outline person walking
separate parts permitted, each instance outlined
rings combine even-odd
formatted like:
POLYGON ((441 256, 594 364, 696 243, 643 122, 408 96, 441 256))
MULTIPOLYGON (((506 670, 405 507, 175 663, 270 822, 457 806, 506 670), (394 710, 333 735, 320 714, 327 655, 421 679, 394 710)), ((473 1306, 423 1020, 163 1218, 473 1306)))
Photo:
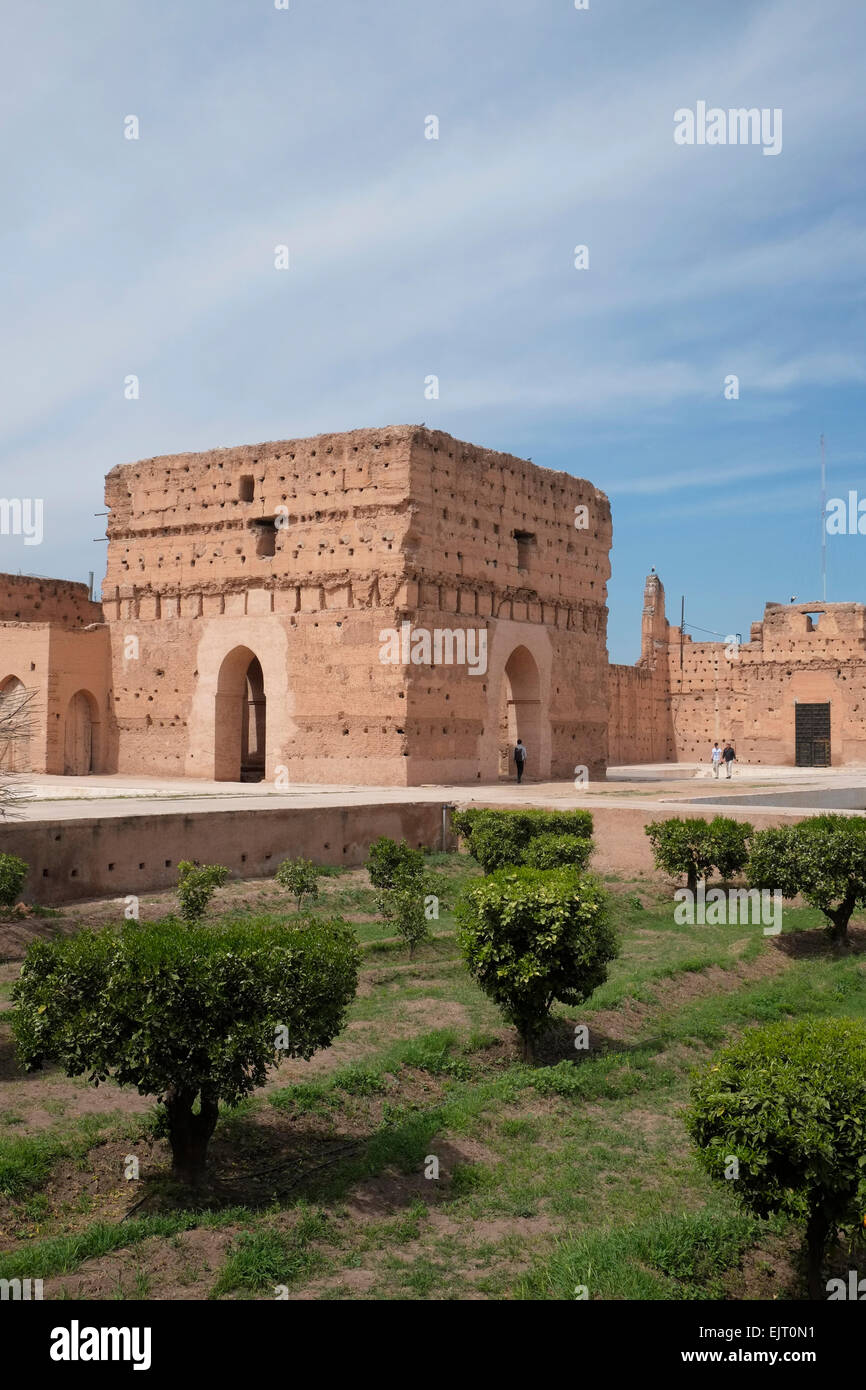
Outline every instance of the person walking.
POLYGON ((727 779, 731 779, 732 775, 732 765, 736 758, 735 752, 729 740, 722 751, 722 758, 725 764, 726 770, 726 775, 727 779))
POLYGON ((517 781, 519 785, 522 780, 526 759, 526 749, 519 737, 514 750, 514 757, 517 773, 517 781))
POLYGON ((711 756, 712 768, 713 776, 717 779, 719 775, 719 770, 722 757, 722 751, 718 743, 719 742, 715 742, 712 747, 711 756))

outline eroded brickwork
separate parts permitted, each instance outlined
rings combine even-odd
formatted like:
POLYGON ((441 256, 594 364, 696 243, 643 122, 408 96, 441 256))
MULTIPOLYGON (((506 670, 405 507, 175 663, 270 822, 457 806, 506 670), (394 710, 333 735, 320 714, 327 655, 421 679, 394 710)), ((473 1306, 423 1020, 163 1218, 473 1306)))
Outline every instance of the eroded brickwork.
POLYGON ((732 740, 740 760, 773 765, 791 765, 823 757, 824 747, 809 749, 810 737, 797 738, 797 705, 826 707, 831 764, 866 762, 866 606, 855 603, 766 604, 763 620, 752 624, 748 642, 697 642, 667 622, 664 613, 664 594, 657 576, 649 576, 645 595, 642 655, 637 667, 610 667, 610 762, 707 761, 713 741, 732 740), (667 710, 666 726, 650 743, 635 710, 658 709, 660 700, 667 710))
POLYGON ((608 760, 611 765, 621 764, 665 762, 676 757, 674 731, 671 716, 668 658, 669 630, 665 615, 665 597, 663 585, 658 575, 652 570, 645 583, 641 633, 641 658, 635 666, 610 664, 608 674, 609 719, 608 728, 608 760))
POLYGON ((17 703, 29 691, 27 706, 28 736, 0 745, 0 769, 13 772, 34 771, 60 774, 109 770, 111 756, 110 745, 111 710, 108 630, 99 604, 90 600, 88 587, 83 584, 24 576, 0 575, 0 694, 17 703))
POLYGON ((265 776, 300 781, 413 784, 426 781, 494 780, 501 765, 500 725, 519 730, 530 749, 529 776, 567 776, 581 763, 598 775, 604 766, 606 743, 606 582, 609 576, 610 512, 607 499, 589 483, 419 427, 393 427, 148 460, 112 469, 106 481, 109 547, 103 602, 111 633, 115 751, 117 770, 234 779, 248 745, 264 743, 265 776), (484 661, 436 660, 383 661, 383 634, 402 631, 425 632, 484 643, 484 661))
POLYGON ((101 605, 90 599, 88 586, 82 583, 25 576, 0 574, 0 621, 31 623, 54 623, 63 628, 78 628, 103 621, 101 605))

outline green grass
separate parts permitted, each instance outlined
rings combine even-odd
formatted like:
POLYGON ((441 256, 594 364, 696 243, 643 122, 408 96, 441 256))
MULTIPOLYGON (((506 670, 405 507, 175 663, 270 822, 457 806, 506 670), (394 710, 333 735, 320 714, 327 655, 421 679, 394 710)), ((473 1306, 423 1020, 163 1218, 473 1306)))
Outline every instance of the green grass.
MULTIPOLYGON (((59 1210, 38 1190, 61 1157, 82 1157, 106 1136, 106 1115, 30 1135, 10 1123, 0 1139, 0 1183, 46 1233, 0 1256, 0 1277, 46 1277, 70 1272, 113 1250, 145 1245, 118 1285, 117 1297, 161 1297, 154 1251, 196 1226, 230 1226, 232 1240, 217 1273, 190 1265, 183 1280, 211 1298, 274 1298, 279 1286, 324 1298, 429 1299, 477 1297, 574 1300, 584 1285, 590 1298, 702 1299, 731 1297, 744 1253, 779 1233, 741 1212, 729 1185, 715 1187, 697 1165, 683 1125, 691 1072, 726 1038, 758 1023, 810 1014, 866 1017, 863 959, 820 950, 809 958, 773 956, 777 969, 756 968, 778 945, 755 927, 679 926, 673 920, 672 894, 651 877, 611 882, 622 949, 605 984, 581 1007, 555 1007, 561 1040, 550 1064, 531 1069, 502 1043, 514 1035, 465 972, 452 935, 456 889, 479 871, 466 857, 430 855, 427 863, 449 883, 449 906, 413 960, 381 921, 358 920, 364 987, 348 1013, 353 1028, 340 1039, 327 1068, 304 1080, 274 1086, 221 1114, 218 1135, 224 1151, 244 1154, 229 1170, 257 1169, 263 1123, 301 1152, 309 1135, 310 1171, 247 1206, 210 1211, 172 1211, 119 1223, 98 1219, 100 1196, 87 1192, 77 1214, 89 1224, 70 1233, 74 1210, 59 1210), (572 1049, 573 1025, 584 1021, 602 1043, 589 1052, 572 1049), (363 1270, 363 1282, 340 1282, 342 1270, 363 1270), (439 1159, 439 1178, 426 1176, 430 1156, 439 1159), (713 989, 699 977, 712 967, 713 989), (333 1151, 340 1161, 315 1162, 333 1151)), ((323 879, 314 915, 373 912, 371 891, 337 869, 323 879)), ((785 908, 785 934, 819 928, 820 913, 785 908)), ((295 916, 262 898, 246 919, 266 925, 295 916)), ((795 1254, 801 1231, 785 1229, 787 1248, 795 1254)), ((136 1118, 139 1132, 153 1131, 153 1117, 136 1118)))
POLYGON ((613 1299, 666 1300, 714 1299, 723 1296, 722 1276, 736 1264, 761 1233, 764 1225, 747 1216, 718 1209, 658 1218, 640 1226, 624 1226, 600 1232, 589 1232, 562 1242, 548 1258, 540 1263, 518 1284, 517 1297, 535 1300, 613 1299))
POLYGON ((287 1232, 262 1224, 258 1229, 243 1232, 235 1238, 211 1294, 213 1299, 230 1292, 244 1291, 252 1293, 266 1292, 276 1298, 278 1286, 290 1287, 319 1271, 326 1262, 321 1252, 311 1246, 312 1240, 326 1238, 328 1234, 327 1219, 322 1213, 304 1210, 295 1226, 287 1232))
POLYGON ((21 1249, 0 1253, 0 1278, 32 1277, 43 1278, 74 1272, 87 1261, 154 1237, 168 1237, 198 1227, 218 1227, 234 1224, 250 1215, 246 1208, 235 1208, 216 1213, 190 1212, 186 1211, 146 1217, 121 1223, 100 1221, 93 1223, 82 1232, 29 1243, 21 1249))
POLYGON ((119 1122, 116 1113, 91 1114, 80 1117, 71 1129, 65 1124, 62 1130, 53 1128, 31 1134, 0 1136, 0 1194, 13 1199, 44 1185, 60 1158, 82 1158, 90 1152, 96 1142, 107 1137, 112 1132, 130 1132, 129 1122, 119 1122))

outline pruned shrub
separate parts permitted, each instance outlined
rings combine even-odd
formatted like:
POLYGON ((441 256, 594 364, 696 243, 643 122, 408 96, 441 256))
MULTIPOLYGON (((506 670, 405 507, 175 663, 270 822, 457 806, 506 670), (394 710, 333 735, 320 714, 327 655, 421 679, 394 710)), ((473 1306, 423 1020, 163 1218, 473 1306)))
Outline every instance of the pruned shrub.
POLYGON ((314 898, 318 896, 318 870, 312 861, 300 858, 296 860, 285 859, 279 866, 275 875, 275 881, 282 887, 286 888, 295 897, 297 910, 300 911, 304 897, 314 898))
POLYGON ((809 1017, 755 1028, 721 1051, 712 1065, 695 1079, 686 1123, 703 1167, 714 1179, 727 1184, 747 1209, 762 1218, 778 1213, 805 1222, 810 1299, 827 1297, 820 1271, 828 1240, 839 1225, 861 1230, 866 1205, 866 1024, 859 1020, 809 1017))
POLYGON ((524 851, 523 861, 526 866, 541 869, 551 869, 569 865, 579 869, 586 867, 593 849, 593 841, 570 834, 541 834, 530 839, 524 851))
POLYGON ((518 821, 517 816, 504 812, 486 812, 470 811, 456 814, 452 818, 456 830, 465 838, 470 855, 479 863, 486 874, 510 865, 515 866, 522 863, 523 853, 530 836, 526 826, 518 821))
POLYGON ((424 855, 421 850, 411 848, 404 839, 399 843, 387 837, 383 836, 371 843, 366 866, 372 886, 379 890, 393 888, 398 880, 408 877, 419 878, 424 875, 425 865, 424 855))
POLYGON ((712 855, 712 862, 721 879, 726 881, 743 872, 748 860, 750 843, 755 831, 751 823, 723 816, 717 816, 708 824, 712 855))
POLYGON ((828 936, 835 945, 847 940, 848 926, 855 909, 866 907, 866 817, 825 814, 806 819, 794 825, 758 831, 752 839, 746 877, 751 887, 777 890, 786 898, 802 896, 809 906, 819 909, 825 916, 828 936))
POLYGON ((353 929, 337 919, 263 928, 246 925, 217 926, 203 933, 173 921, 143 925, 128 922, 121 930, 83 931, 76 936, 32 942, 13 990, 13 1026, 20 1059, 28 1070, 54 1060, 71 1076, 83 1075, 96 1085, 110 1077, 164 1103, 174 1173, 192 1184, 201 1180, 220 1102, 232 1107, 263 1083, 279 1055, 307 1058, 330 1043, 343 1026, 346 1008, 356 992, 360 952, 353 929))
POLYGON ((200 866, 189 861, 183 860, 178 862, 178 895, 180 914, 185 923, 194 924, 200 922, 216 889, 224 883, 230 874, 228 868, 221 865, 208 865, 200 866))
POLYGON ((580 1004, 606 979, 608 962, 617 955, 617 941, 610 922, 608 897, 598 880, 569 867, 545 871, 526 867, 499 870, 467 888, 457 905, 457 939, 466 965, 481 989, 499 1006, 507 1020, 515 1025, 523 1042, 524 1057, 531 1060, 538 1039, 546 1027, 552 1003, 580 1004))
POLYGON ((750 823, 737 821, 729 817, 718 816, 708 822, 699 817, 689 818, 672 817, 649 823, 644 829, 651 842, 656 868, 671 876, 685 875, 688 889, 695 893, 698 879, 710 878, 714 867, 725 881, 744 869, 747 860, 749 843, 754 831, 750 823))
POLYGON ((29 866, 26 861, 14 855, 4 853, 0 855, 0 907, 12 907, 20 898, 20 894, 27 876, 29 866))
POLYGON ((530 841, 538 837, 567 835, 589 840, 592 834, 593 824, 591 813, 584 810, 555 811, 537 810, 490 810, 481 807, 451 812, 454 831, 465 839, 469 851, 487 874, 504 867, 524 864, 526 851, 530 841))

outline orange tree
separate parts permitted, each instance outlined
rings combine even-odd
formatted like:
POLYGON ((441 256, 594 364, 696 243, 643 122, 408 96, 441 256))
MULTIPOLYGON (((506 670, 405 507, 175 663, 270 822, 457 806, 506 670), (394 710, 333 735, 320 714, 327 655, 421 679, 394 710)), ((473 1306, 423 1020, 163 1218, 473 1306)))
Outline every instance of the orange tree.
POLYGON ((128 923, 120 930, 84 931, 74 937, 32 942, 15 986, 13 1025, 20 1059, 28 1070, 54 1060, 71 1076, 84 1075, 95 1085, 110 1078, 163 1102, 175 1176, 195 1185, 204 1177, 209 1143, 217 1122, 220 1103, 232 1107, 265 1081, 267 1072, 283 1055, 307 1058, 330 1043, 343 1026, 346 1008, 356 992, 360 950, 353 930, 340 919, 264 929, 244 924, 200 929, 169 920, 153 924, 128 923))

